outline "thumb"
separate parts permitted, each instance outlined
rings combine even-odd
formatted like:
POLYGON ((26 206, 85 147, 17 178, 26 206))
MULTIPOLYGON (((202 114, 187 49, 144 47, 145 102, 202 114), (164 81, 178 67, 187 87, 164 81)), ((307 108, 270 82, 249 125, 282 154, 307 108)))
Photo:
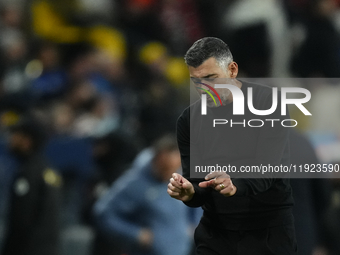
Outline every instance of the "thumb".
POLYGON ((186 190, 188 190, 192 188, 192 184, 190 182, 186 181, 182 184, 182 187, 186 190))

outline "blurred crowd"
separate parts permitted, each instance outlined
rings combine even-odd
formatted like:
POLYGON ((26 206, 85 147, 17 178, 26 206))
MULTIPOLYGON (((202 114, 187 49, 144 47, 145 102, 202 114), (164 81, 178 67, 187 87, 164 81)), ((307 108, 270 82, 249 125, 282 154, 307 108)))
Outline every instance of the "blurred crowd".
MULTIPOLYGON (((52 254, 51 249, 58 254, 136 254, 137 249, 143 254, 161 254, 151 252, 153 238, 158 237, 158 244, 169 242, 169 237, 154 229, 161 227, 173 233, 182 227, 190 236, 201 211, 189 211, 184 213, 185 207, 179 202, 158 194, 166 190, 167 178, 151 175, 149 180, 139 179, 144 184, 134 192, 124 192, 125 202, 118 197, 125 189, 119 183, 131 182, 131 189, 139 185, 132 176, 147 172, 154 168, 165 172, 179 168, 178 156, 164 136, 176 132, 176 119, 190 102, 188 72, 182 56, 195 40, 205 36, 219 37, 229 45, 240 70, 240 77, 309 78, 340 78, 340 0, 332 0, 108 0, 0 0, 0 245, 8 247, 8 229, 20 228, 18 221, 42 226, 40 231, 51 231, 60 236, 60 240, 31 253, 22 253, 3 249, 5 254, 52 254), (21 205, 22 197, 34 190, 37 197, 31 196, 29 204, 21 205), (162 208, 155 208, 155 200, 163 198, 162 208), (41 223, 36 219, 47 215, 52 218, 41 223), (142 213, 152 216, 156 223, 147 221, 142 213), (34 207, 33 212, 27 211, 27 217, 20 218, 27 208, 34 207), (148 229, 136 229, 143 224, 151 224, 148 229), (133 245, 123 245, 117 235, 133 245), (162 153, 167 153, 168 161, 161 158, 162 153), (172 216, 163 209, 175 210, 172 216), (44 216, 37 216, 34 210, 39 210, 44 216), (51 205, 40 201, 54 201, 51 205)), ((302 242, 302 254, 340 254, 340 249, 336 238, 340 239, 340 186, 335 180, 306 184, 299 201, 305 201, 306 196, 311 198, 305 208, 299 208, 299 216, 311 213, 309 222, 301 226, 301 237, 313 232, 314 242, 302 242), (323 191, 314 199, 312 191, 321 185, 323 191)), ((337 82, 321 85, 306 85, 319 100, 308 105, 317 112, 320 107, 328 112, 330 105, 323 100, 334 102, 331 112, 335 117, 326 125, 320 125, 320 119, 309 121, 291 112, 299 120, 301 132, 309 132, 312 143, 301 149, 316 147, 315 161, 329 163, 340 162, 339 144, 340 118, 337 114, 340 91, 337 82), (329 157, 329 147, 333 150, 333 157, 329 157)), ((190 252, 192 243, 184 237, 176 241, 184 255, 190 252)), ((59 238, 45 234, 46 243, 59 238)))

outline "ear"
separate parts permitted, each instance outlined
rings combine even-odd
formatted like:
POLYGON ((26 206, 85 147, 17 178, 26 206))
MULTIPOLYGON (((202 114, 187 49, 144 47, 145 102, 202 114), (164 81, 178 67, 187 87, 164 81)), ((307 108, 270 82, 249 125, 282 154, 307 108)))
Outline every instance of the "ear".
POLYGON ((228 74, 230 77, 231 78, 236 78, 238 74, 238 64, 235 62, 231 62, 228 66, 228 74))

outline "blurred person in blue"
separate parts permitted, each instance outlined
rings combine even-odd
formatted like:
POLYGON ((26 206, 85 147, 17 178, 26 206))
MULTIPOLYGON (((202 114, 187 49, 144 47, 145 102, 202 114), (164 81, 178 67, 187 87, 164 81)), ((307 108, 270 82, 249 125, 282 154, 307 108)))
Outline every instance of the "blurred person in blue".
MULTIPOLYGON (((111 188, 96 204, 94 209, 95 219, 102 234, 106 236, 108 242, 120 242, 120 246, 124 244, 120 253, 116 253, 118 248, 114 248, 108 254, 122 254, 123 251, 128 254, 168 255, 172 254, 184 255, 189 254, 191 246, 190 229, 193 218, 190 211, 179 201, 174 200, 169 197, 166 191, 167 183, 173 171, 177 171, 180 167, 180 157, 176 141, 172 135, 167 135, 156 141, 150 156, 149 151, 146 160, 139 160, 135 162, 130 170, 129 170, 115 182, 111 188)), ((145 154, 143 150, 141 154, 145 154)))
POLYGON ((46 137, 42 125, 32 118, 24 118, 10 128, 10 132, 8 148, 10 154, 16 162, 10 170, 12 171, 8 187, 9 191, 8 206, 4 241, 1 255, 58 255, 59 239, 59 214, 60 202, 59 197, 60 193, 61 179, 57 173, 49 168, 41 153, 44 143, 46 137))
POLYGON ((34 99, 41 105, 46 102, 50 102, 50 101, 63 96, 67 88, 67 75, 66 71, 62 65, 61 61, 62 57, 63 57, 58 45, 52 43, 47 41, 37 42, 37 54, 36 58, 29 63, 28 68, 32 74, 31 75, 32 81, 30 87, 31 92, 34 99))

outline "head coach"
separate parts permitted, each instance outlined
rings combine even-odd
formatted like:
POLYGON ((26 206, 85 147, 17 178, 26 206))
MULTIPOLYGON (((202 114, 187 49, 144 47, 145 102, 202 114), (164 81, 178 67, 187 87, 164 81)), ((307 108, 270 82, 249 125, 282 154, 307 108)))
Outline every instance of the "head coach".
MULTIPOLYGON (((214 132, 215 128, 208 132, 203 132, 202 122, 196 122, 195 126, 191 127, 191 121, 195 114, 201 112, 201 104, 200 100, 186 109, 179 118, 177 124, 177 140, 181 155, 183 174, 174 173, 168 185, 168 195, 183 202, 189 207, 203 207, 204 213, 194 235, 197 255, 286 255, 297 254, 297 248, 292 210, 293 202, 291 189, 288 178, 238 178, 230 174, 219 172, 210 173, 205 178, 191 178, 190 172, 193 154, 209 162, 214 160, 239 167, 243 165, 259 165, 263 163, 272 165, 289 164, 289 128, 285 128, 279 125, 273 126, 267 125, 262 128, 227 128, 220 132, 214 132), (196 132, 198 137, 211 141, 205 153, 199 154, 202 147, 197 141, 193 141, 190 132, 196 132), (223 150, 217 148, 222 144, 223 150)), ((233 80, 235 86, 242 90, 243 94, 247 96, 249 86, 253 90, 252 95, 254 107, 258 109, 269 109, 272 102, 272 91, 269 87, 250 83, 236 79, 238 72, 238 65, 234 61, 228 45, 218 38, 206 37, 195 42, 185 55, 185 60, 189 70, 191 79, 197 84, 199 80, 224 78, 233 80)), ((208 112, 206 119, 221 116, 232 118, 233 95, 230 91, 216 88, 221 100, 217 104, 211 99, 206 100, 208 112)), ((273 117, 279 119, 283 116, 275 112, 273 117)), ((249 110, 243 117, 250 117, 249 110)), ((199 93, 204 94, 202 88, 199 93)))

